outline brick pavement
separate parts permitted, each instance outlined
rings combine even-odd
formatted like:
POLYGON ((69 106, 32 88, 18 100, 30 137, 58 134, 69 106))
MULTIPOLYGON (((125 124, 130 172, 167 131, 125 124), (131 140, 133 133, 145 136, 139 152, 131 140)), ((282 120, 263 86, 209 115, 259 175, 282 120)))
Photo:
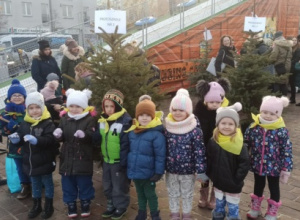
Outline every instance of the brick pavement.
MULTIPOLYGON (((296 107, 295 105, 290 105, 284 112, 284 118, 290 133, 293 144, 294 164, 294 169, 287 185, 281 185, 281 194, 282 206, 279 211, 279 219, 283 220, 300 219, 300 149, 300 138, 299 140, 300 132, 300 107, 296 107)), ((0 186, 0 220, 20 220, 27 219, 27 213, 33 203, 30 198, 23 200, 16 199, 16 195, 9 193, 7 186, 0 186)), ((101 171, 95 162, 94 176, 93 177, 96 193, 95 198, 92 202, 91 207, 91 216, 87 219, 91 220, 102 219, 101 214, 105 208, 105 199, 102 192, 101 175, 101 171)), ((57 168, 54 176, 55 192, 54 205, 55 211, 50 220, 58 220, 69 219, 66 215, 67 209, 62 200, 62 194, 60 180, 60 176, 57 172, 57 168)), ((246 219, 246 213, 249 209, 250 199, 249 195, 253 190, 253 177, 252 173, 249 173, 246 179, 241 198, 240 208, 240 212, 242 219, 246 219)), ((159 181, 157 185, 157 192, 159 199, 159 207, 161 211, 161 216, 163 220, 167 220, 169 214, 167 193, 164 181, 159 181)), ((211 219, 211 211, 207 209, 199 209, 197 206, 197 201, 199 198, 198 188, 199 190, 199 183, 196 183, 195 190, 193 213, 194 220, 211 219)), ((134 220, 137 212, 137 197, 134 187, 131 187, 131 203, 124 220, 134 220)), ((5 155, 0 155, 0 172, 2 176, 5 173, 4 168, 5 155)), ((170 100, 167 100, 161 104, 161 108, 167 113, 170 100)), ((266 200, 263 200, 263 210, 266 210, 266 200)), ((297 94, 298 101, 300 99, 300 94, 297 94)), ((266 190, 265 194, 268 199, 268 193, 266 190)), ((0 146, 0 148, 4 148, 4 146, 0 146)), ((35 219, 39 219, 42 217, 38 217, 35 219)))

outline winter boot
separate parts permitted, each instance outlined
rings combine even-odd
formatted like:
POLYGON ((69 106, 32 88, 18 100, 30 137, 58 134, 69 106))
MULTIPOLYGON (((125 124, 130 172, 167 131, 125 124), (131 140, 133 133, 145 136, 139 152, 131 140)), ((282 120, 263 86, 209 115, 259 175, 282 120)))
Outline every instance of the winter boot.
POLYGON ((0 186, 8 184, 7 183, 7 179, 3 177, 0 176, 0 186))
POLYGON ((221 212, 216 212, 214 209, 212 212, 212 220, 224 220, 225 216, 225 214, 221 212))
POLYGON ((128 209, 122 208, 124 209, 116 209, 114 213, 112 214, 111 219, 113 220, 117 220, 122 219, 125 214, 126 214, 127 210, 128 209))
POLYGON ((247 212, 247 218, 253 219, 257 219, 260 214, 261 216, 261 202, 263 201, 264 197, 265 196, 259 197, 254 194, 249 195, 251 196, 251 207, 250 211, 247 212))
POLYGON ((238 204, 227 202, 228 212, 226 219, 227 220, 241 220, 239 213, 239 204, 238 204))
POLYGON ((78 214, 77 213, 77 206, 76 201, 71 202, 67 203, 68 207, 68 217, 71 218, 76 218, 78 214))
POLYGON ((155 211, 157 212, 151 213, 151 216, 152 220, 161 220, 161 219, 160 215, 159 217, 160 211, 155 211))
POLYGON ((208 201, 209 187, 204 187, 206 188, 201 188, 200 191, 200 198, 198 203, 198 207, 200 208, 204 208, 208 205, 208 201))
POLYGON ((182 218, 182 220, 193 220, 192 215, 189 213, 183 213, 182 218))
POLYGON ((17 199, 24 199, 28 197, 29 195, 30 197, 31 191, 31 186, 28 184, 22 184, 22 188, 20 193, 17 195, 17 199))
POLYGON ((143 210, 139 210, 138 213, 138 214, 135 219, 136 220, 146 220, 147 218, 147 212, 143 210))
POLYGON ((33 198, 33 206, 31 210, 30 210, 28 214, 28 218, 34 218, 38 216, 42 211, 41 202, 41 198, 33 198))
POLYGON ((268 206, 266 214, 264 218, 266 220, 276 220, 277 218, 277 214, 278 210, 282 203, 280 202, 282 201, 277 202, 273 200, 269 199, 266 201, 268 202, 268 206))
POLYGON ((81 217, 89 217, 90 215, 90 200, 81 200, 81 217))
POLYGON ((224 220, 224 219, 226 215, 225 208, 226 204, 226 200, 224 196, 222 199, 217 199, 216 202, 216 206, 214 210, 213 208, 212 215, 212 219, 215 220, 224 220))
POLYGON ((171 213, 170 216, 170 220, 180 220, 180 213, 171 213))
POLYGON ((103 214, 102 212, 102 217, 105 218, 110 218, 112 216, 116 209, 113 204, 112 200, 110 199, 108 199, 107 202, 107 207, 105 212, 103 214))
POLYGON ((210 200, 207 205, 207 208, 212 210, 213 209, 215 208, 216 204, 216 200, 215 195, 214 188, 212 188, 210 194, 210 200))
POLYGON ((42 218, 45 219, 47 219, 51 217, 54 211, 53 204, 53 198, 47 198, 46 196, 45 201, 44 210, 42 214, 42 218))

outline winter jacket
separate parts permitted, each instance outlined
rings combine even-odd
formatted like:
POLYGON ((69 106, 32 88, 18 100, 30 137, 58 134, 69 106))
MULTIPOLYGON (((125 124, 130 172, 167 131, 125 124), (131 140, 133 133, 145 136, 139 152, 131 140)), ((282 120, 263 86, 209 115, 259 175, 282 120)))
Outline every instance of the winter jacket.
POLYGON ((269 47, 265 44, 263 40, 261 40, 256 46, 256 48, 254 52, 255 54, 262 55, 268 52, 269 51, 269 47))
POLYGON ((61 139, 60 139, 63 143, 60 154, 60 161, 59 174, 69 176, 74 175, 93 175, 93 147, 92 140, 93 134, 96 125, 95 118, 89 114, 82 118, 78 120, 69 117, 66 113, 61 119, 60 123, 58 127, 62 129, 63 133, 61 139), (83 138, 77 138, 73 136, 77 130, 82 130, 86 136, 83 138))
POLYGON ((221 64, 224 63, 229 66, 233 67, 235 66, 233 56, 232 47, 221 46, 221 47, 216 58, 215 64, 216 72, 222 72, 221 69, 221 64))
MULTIPOLYGON (((63 50, 63 57, 61 65, 61 70, 62 74, 65 74, 71 77, 75 80, 75 71, 74 69, 76 65, 83 61, 80 56, 84 56, 84 52, 85 53, 83 48, 79 46, 79 52, 77 56, 75 56, 72 54, 70 52, 67 47, 63 50)), ((74 82, 66 78, 63 78, 63 86, 65 90, 69 89, 70 87, 74 82)))
POLYGON ((62 82, 61 77, 61 73, 57 63, 54 57, 50 56, 51 57, 42 56, 38 55, 40 56, 34 56, 32 62, 31 70, 32 78, 36 81, 38 88, 37 87, 38 91, 39 91, 44 88, 45 84, 47 83, 47 79, 46 78, 48 74, 53 73, 54 73, 58 75, 60 79, 60 83, 62 82))
POLYGON ((289 72, 294 73, 300 73, 300 71, 295 69, 295 64, 300 61, 300 48, 298 48, 292 53, 293 55, 291 61, 291 71, 289 72))
POLYGON ((292 44, 291 42, 284 39, 280 39, 282 40, 275 40, 274 43, 275 45, 269 57, 270 62, 274 64, 274 66, 275 66, 281 63, 285 63, 285 68, 287 73, 289 73, 291 68, 292 49, 292 44))
POLYGON ((218 143, 212 138, 211 138, 208 144, 207 149, 207 171, 206 173, 213 183, 214 187, 215 187, 224 192, 231 193, 240 193, 244 184, 244 180, 248 172, 249 168, 249 158, 247 149, 245 144, 243 147, 240 154, 236 155, 229 152, 220 147, 218 143))
POLYGON ((136 133, 132 130, 129 134, 130 151, 128 155, 127 172, 129 179, 149 179, 155 174, 164 174, 165 167, 166 151, 166 140, 163 133, 163 125, 158 126, 153 128, 147 129, 140 133, 136 133))
POLYGON ((63 103, 62 97, 56 97, 56 98, 48 100, 49 101, 45 101, 45 104, 51 116, 52 120, 55 125, 56 128, 59 124, 60 120, 59 112, 58 112, 55 110, 53 105, 56 104, 62 105, 63 103))
POLYGON ((292 155, 292 143, 290 142, 288 129, 284 128, 281 128, 273 130, 266 130, 262 127, 257 124, 254 128, 248 127, 244 135, 244 140, 247 144, 250 151, 250 161, 251 171, 261 176, 272 176, 276 177, 280 176, 280 170, 291 171, 293 166, 292 155))
POLYGON ((32 124, 28 122, 24 121, 21 123, 19 128, 17 132, 18 132, 20 139, 20 143, 23 147, 23 169, 26 174, 30 176, 34 176, 45 175, 51 174, 55 169, 56 165, 55 158, 58 153, 59 143, 54 140, 53 133, 55 127, 51 119, 45 119, 40 122, 35 126, 31 126, 32 124), (37 138, 37 144, 33 145, 28 142, 24 142, 24 135, 30 134, 37 138))

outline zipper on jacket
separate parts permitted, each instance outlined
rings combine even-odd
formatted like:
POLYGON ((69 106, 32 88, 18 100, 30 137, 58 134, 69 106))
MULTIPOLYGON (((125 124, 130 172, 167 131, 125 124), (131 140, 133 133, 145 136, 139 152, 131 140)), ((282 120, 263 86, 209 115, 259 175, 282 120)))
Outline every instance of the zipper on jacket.
POLYGON ((261 164, 259 173, 260 177, 262 174, 263 164, 264 158, 265 144, 265 137, 267 132, 264 128, 263 131, 264 129, 263 140, 263 144, 261 158, 261 164))
MULTIPOLYGON (((32 170, 32 164, 31 160, 32 154, 31 146, 30 142, 28 142, 29 146, 29 153, 30 151, 29 156, 29 161, 30 167, 29 176, 31 176, 32 170)), ((30 126, 30 135, 32 135, 32 126, 30 126)))
MULTIPOLYGON (((110 161, 110 160, 108 152, 107 143, 108 139, 108 135, 109 131, 108 131, 105 136, 105 148, 108 160, 108 164, 110 161)), ((109 129, 110 129, 110 128, 109 127, 109 129)))

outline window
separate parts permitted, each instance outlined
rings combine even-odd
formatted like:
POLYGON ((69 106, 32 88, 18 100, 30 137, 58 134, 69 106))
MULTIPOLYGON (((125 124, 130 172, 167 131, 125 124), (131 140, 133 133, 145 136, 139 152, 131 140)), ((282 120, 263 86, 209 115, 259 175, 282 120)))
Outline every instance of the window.
POLYGON ((11 1, 0 1, 0 14, 9 15, 11 14, 11 1))
POLYGON ((46 23, 50 21, 49 6, 50 5, 46 4, 42 3, 41 5, 42 19, 42 23, 46 23))
POLYGON ((72 18, 73 17, 72 10, 73 12, 73 7, 70 5, 62 5, 63 15, 64 18, 72 18))
POLYGON ((84 22, 86 22, 90 20, 90 18, 88 14, 89 10, 89 8, 87 7, 85 7, 83 13, 83 18, 84 22))
POLYGON ((23 15, 26 16, 32 16, 32 3, 30 2, 22 2, 23 15))

